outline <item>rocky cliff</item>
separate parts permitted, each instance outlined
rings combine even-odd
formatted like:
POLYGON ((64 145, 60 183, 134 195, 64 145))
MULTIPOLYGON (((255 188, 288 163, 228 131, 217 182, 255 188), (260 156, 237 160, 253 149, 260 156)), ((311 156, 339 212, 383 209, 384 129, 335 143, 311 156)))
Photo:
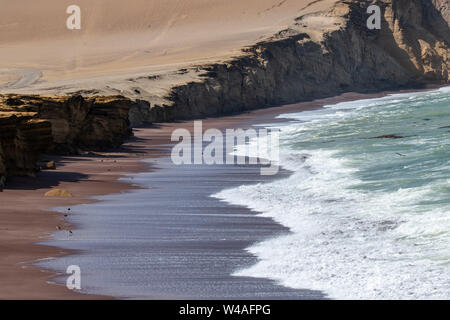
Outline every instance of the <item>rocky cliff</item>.
MULTIPOLYGON (((298 17, 290 27, 244 49, 237 57, 218 63, 196 66, 175 71, 170 82, 161 75, 150 75, 127 79, 131 87, 124 89, 109 83, 107 87, 114 92, 122 92, 136 101, 119 96, 97 97, 83 97, 74 94, 58 96, 16 95, 0 95, 0 111, 4 114, 0 119, 0 176, 5 172, 22 174, 32 172, 37 153, 47 148, 57 152, 73 152, 79 149, 94 149, 118 146, 129 133, 128 118, 134 126, 147 122, 157 122, 213 116, 331 96, 351 91, 366 92, 409 87, 420 87, 426 84, 443 84, 449 82, 450 52, 449 6, 447 0, 341 0, 325 11, 309 13, 298 17), (382 8, 381 29, 369 30, 366 23, 369 16, 367 9, 372 3, 382 8), (48 132, 51 127, 51 142, 48 132)), ((90 88, 97 93, 104 94, 105 89, 90 88)))
POLYGON ((392 0, 360 1, 353 0, 339 2, 328 11, 298 17, 292 26, 265 40, 243 50, 242 55, 226 62, 197 67, 203 73, 193 81, 172 87, 163 99, 149 100, 150 110, 143 111, 142 104, 132 109, 132 119, 144 119, 148 122, 154 122, 220 115, 257 108, 296 102, 331 96, 350 91, 366 92, 407 87, 418 87, 431 83, 438 84, 449 83, 450 31, 447 21, 448 15, 448 0, 392 0), (369 30, 366 23, 369 16, 366 11, 371 4, 377 4, 382 10, 382 26, 380 30, 369 30))
POLYGON ((35 118, 48 120, 51 124, 53 140, 51 150, 59 152, 75 152, 79 149, 101 149, 119 146, 131 132, 129 126, 128 115, 132 102, 128 99, 121 96, 105 96, 84 97, 77 95, 51 96, 25 95, 10 95, 0 95, 0 111, 27 114, 35 118))
POLYGON ((41 153, 47 151, 61 153, 69 153, 76 152, 81 149, 105 149, 119 146, 131 133, 129 126, 128 114, 132 104, 130 100, 120 96, 98 97, 84 98, 78 95, 56 96, 10 95, 0 95, 0 178, 3 184, 5 174, 20 175, 33 174, 36 170, 36 163, 41 153))
POLYGON ((36 172, 36 164, 41 153, 48 149, 52 142, 51 122, 44 120, 35 119, 35 114, 31 113, 0 112, 0 190, 4 187, 6 175, 29 175, 36 172))
MULTIPOLYGON (((424 5, 429 7, 432 10, 428 10, 428 12, 435 12, 439 14, 437 16, 441 15, 440 16, 448 23, 446 24, 450 23, 450 1, 448 0, 432 0, 430 4, 430 1, 423 0, 424 5)), ((430 20, 428 21, 432 21, 434 20, 430 20)), ((430 17, 433 18, 433 16, 430 17)))

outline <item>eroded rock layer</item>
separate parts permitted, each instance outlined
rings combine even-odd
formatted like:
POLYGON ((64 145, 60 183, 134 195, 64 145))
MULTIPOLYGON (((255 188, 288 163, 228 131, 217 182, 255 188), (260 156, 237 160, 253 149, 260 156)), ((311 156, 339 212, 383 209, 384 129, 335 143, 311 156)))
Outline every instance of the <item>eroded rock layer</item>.
POLYGON ((34 118, 35 114, 27 113, 0 112, 0 190, 4 185, 6 175, 33 175, 36 171, 36 162, 38 161, 40 154, 49 148, 53 140, 52 135, 51 122, 34 118))
POLYGON ((122 96, 94 97, 84 98, 78 95, 54 96, 19 95, 11 94, 7 95, 0 95, 0 176, 33 174, 36 170, 36 163, 41 153, 46 151, 70 153, 77 152, 81 149, 102 149, 116 147, 122 144, 124 139, 130 135, 131 131, 129 127, 128 115, 132 102, 122 96))
POLYGON ((382 0, 372 1, 339 1, 330 11, 300 16, 291 27, 268 39, 244 50, 242 55, 229 61, 201 67, 204 73, 198 80, 172 87, 164 101, 150 102, 150 112, 143 113, 137 108, 133 108, 133 118, 145 119, 152 122, 220 115, 269 106, 291 103, 336 95, 349 91, 366 92, 407 87, 419 87, 425 84, 440 84, 449 82, 450 54, 450 31, 448 23, 448 2, 444 0, 382 0), (379 5, 382 10, 381 30, 368 30, 367 25, 367 8, 373 4, 379 5))

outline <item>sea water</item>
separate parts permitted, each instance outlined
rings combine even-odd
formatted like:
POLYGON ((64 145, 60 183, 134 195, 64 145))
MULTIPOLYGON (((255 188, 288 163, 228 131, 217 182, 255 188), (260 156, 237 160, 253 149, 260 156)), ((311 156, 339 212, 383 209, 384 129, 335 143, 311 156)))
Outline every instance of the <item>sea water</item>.
POLYGON ((213 196, 234 205, 245 206, 273 219, 291 230, 290 234, 272 238, 249 247, 248 251, 258 257, 258 262, 252 266, 235 272, 236 276, 263 277, 276 280, 281 284, 293 288, 305 288, 324 291, 331 298, 354 299, 417 299, 450 298, 450 87, 431 91, 391 95, 381 98, 362 100, 329 105, 320 110, 281 115, 285 122, 276 125, 280 127, 280 165, 293 172, 288 178, 223 190, 213 196))

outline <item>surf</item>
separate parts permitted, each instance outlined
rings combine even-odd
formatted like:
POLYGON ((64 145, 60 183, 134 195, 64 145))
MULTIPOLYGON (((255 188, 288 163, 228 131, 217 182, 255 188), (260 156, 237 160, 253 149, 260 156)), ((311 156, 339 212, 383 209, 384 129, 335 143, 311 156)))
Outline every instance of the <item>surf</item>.
POLYGON ((228 203, 247 207, 289 228, 290 234, 260 242, 246 249, 260 259, 255 265, 235 272, 236 276, 262 277, 276 280, 287 287, 326 291, 330 298, 353 299, 448 299, 450 290, 449 271, 450 256, 447 249, 450 244, 450 193, 449 182, 450 176, 448 132, 445 128, 450 121, 450 104, 449 87, 431 91, 391 95, 387 97, 340 103, 315 111, 281 115, 287 121, 280 125, 280 166, 293 172, 287 179, 224 190, 212 196, 228 203))

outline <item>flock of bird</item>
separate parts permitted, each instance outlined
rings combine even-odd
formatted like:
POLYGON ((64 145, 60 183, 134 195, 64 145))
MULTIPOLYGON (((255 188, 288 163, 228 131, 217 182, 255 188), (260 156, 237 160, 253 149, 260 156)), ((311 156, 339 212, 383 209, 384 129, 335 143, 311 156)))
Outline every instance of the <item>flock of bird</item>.
MULTIPOLYGON (((66 213, 64 214, 64 218, 67 218, 68 217, 71 210, 72 209, 68 208, 66 213)), ((56 228, 59 232, 60 231, 64 229, 60 226, 58 225, 57 224, 56 228)), ((73 233, 73 231, 71 230, 66 230, 68 231, 68 235, 71 236, 73 233)))

